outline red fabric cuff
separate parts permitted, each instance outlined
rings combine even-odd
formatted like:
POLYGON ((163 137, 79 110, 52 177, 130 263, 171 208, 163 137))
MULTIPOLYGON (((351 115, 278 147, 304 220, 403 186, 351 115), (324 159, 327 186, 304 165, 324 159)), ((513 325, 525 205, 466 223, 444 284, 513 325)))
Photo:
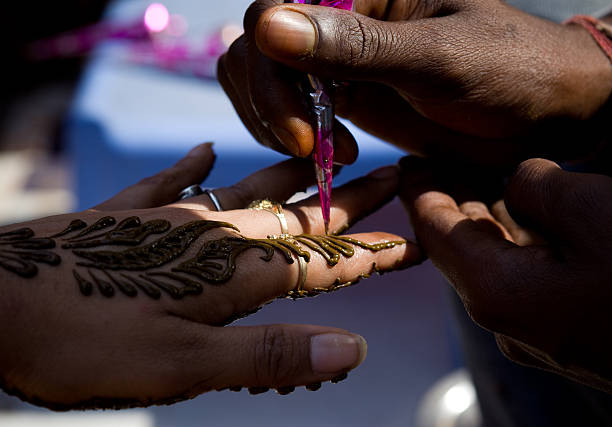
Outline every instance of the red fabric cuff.
POLYGON ((576 24, 581 26, 587 30, 600 47, 612 62, 612 25, 607 24, 591 16, 585 15, 576 15, 564 22, 564 24, 576 24))

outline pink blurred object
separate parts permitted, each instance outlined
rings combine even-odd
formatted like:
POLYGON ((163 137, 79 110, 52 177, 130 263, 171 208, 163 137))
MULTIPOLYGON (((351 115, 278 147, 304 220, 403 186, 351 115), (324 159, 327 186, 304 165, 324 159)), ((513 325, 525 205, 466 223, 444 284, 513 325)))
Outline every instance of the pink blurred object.
POLYGON ((166 7, 160 3, 152 3, 146 9, 140 19, 130 22, 102 22, 51 38, 35 42, 28 47, 27 53, 30 59, 39 61, 60 58, 81 56, 90 52, 100 43, 107 40, 123 40, 130 43, 127 60, 134 63, 161 68, 173 72, 207 78, 214 78, 216 69, 216 61, 242 32, 241 28, 235 25, 227 25, 204 39, 201 45, 194 47, 184 38, 188 25, 187 21, 182 15, 171 15, 166 7))
MULTIPOLYGON (((331 196, 333 176, 333 162, 334 152, 333 137, 334 109, 332 93, 333 89, 333 83, 324 82, 312 75, 308 75, 309 86, 308 90, 311 100, 316 127, 315 146, 313 157, 323 218, 327 235, 329 229, 331 206, 331 196)), ((285 3, 296 3, 332 7, 347 10, 353 10, 353 0, 286 0, 285 3)))
POLYGON ((228 24, 203 40, 202 44, 197 44, 202 48, 196 49, 184 39, 180 39, 163 42, 154 40, 150 42, 133 44, 130 50, 128 60, 135 63, 159 68, 171 72, 203 78, 214 78, 216 74, 216 64, 219 57, 226 52, 230 45, 243 31, 238 25, 228 24))
POLYGON ((28 46, 27 54, 30 59, 39 61, 60 58, 66 58, 80 56, 87 54, 102 41, 110 39, 141 40, 149 39, 150 33, 141 20, 129 23, 118 23, 102 22, 51 38, 37 41, 28 46))

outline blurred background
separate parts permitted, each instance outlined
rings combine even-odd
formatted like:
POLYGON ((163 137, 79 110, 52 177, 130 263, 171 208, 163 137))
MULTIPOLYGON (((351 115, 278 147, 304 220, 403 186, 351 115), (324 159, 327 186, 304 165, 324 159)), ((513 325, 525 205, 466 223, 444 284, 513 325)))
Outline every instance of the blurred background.
MULTIPOLYGON (((218 161, 206 185, 212 187, 231 184, 254 171, 282 160, 282 156, 258 146, 245 129, 213 76, 217 57, 241 31, 241 18, 251 0, 198 1, 194 0, 165 0, 162 5, 142 0, 66 0, 59 2, 7 2, 0 41, 5 57, 0 107, 0 225, 91 207, 140 179, 171 165, 195 144, 214 140, 218 161)), ((409 270, 371 279, 346 291, 305 301, 281 301, 240 322, 244 324, 281 323, 317 323, 337 326, 362 334, 369 342, 369 354, 364 364, 339 385, 325 384, 317 393, 300 390, 286 397, 271 392, 258 396, 230 392, 212 393, 172 406, 130 411, 57 414, 31 406, 0 393, 0 426, 130 426, 134 427, 247 426, 349 426, 414 427, 460 425, 446 421, 432 422, 427 414, 441 411, 438 404, 446 404, 446 412, 457 415, 474 405, 474 395, 462 366, 460 347, 449 307, 446 283, 429 262, 409 270)), ((357 164, 345 168, 336 182, 340 184, 380 166, 397 162, 403 153, 349 126, 359 141, 361 153, 357 164)), ((379 229, 411 236, 407 215, 396 201, 355 227, 355 231, 379 229)), ((532 4, 538 14, 561 20, 566 11, 552 0, 532 4)), ((477 424, 477 415, 472 414, 468 426, 477 424)))

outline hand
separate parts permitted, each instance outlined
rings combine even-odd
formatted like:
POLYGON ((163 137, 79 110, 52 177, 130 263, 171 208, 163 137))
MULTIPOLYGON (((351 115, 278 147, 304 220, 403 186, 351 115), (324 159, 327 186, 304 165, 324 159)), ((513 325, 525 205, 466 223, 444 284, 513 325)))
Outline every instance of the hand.
MULTIPOLYGON (((219 78, 240 116, 253 135, 264 145, 299 156, 311 154, 313 143, 313 130, 297 84, 304 72, 346 83, 337 93, 337 112, 368 132, 416 154, 461 156, 480 163, 510 164, 535 154, 571 158, 591 148, 575 143, 577 134, 583 142, 599 132, 592 119, 608 99, 612 90, 612 68, 607 58, 585 30, 579 27, 560 25, 531 16, 496 0, 443 0, 439 1, 407 0, 355 0, 356 12, 301 5, 281 5, 282 0, 259 0, 252 4, 245 17, 245 33, 219 62, 219 78)), ((353 140, 341 126, 335 135, 343 160, 350 160, 356 153, 353 140)))
POLYGON ((504 204, 497 203, 490 211, 480 199, 448 192, 446 183, 461 181, 460 176, 464 171, 443 171, 432 174, 424 162, 413 158, 404 162, 401 196, 411 215, 417 237, 424 250, 455 288, 474 321, 495 334, 499 346, 506 356, 519 363, 548 370, 608 392, 612 391, 612 346, 605 330, 612 320, 608 304, 612 295, 609 284, 612 277, 610 258, 612 250, 612 204, 609 195, 612 190, 612 179, 602 175, 565 172, 549 160, 533 159, 522 163, 508 184, 504 204))
MULTIPOLYGON (((314 384, 340 377, 361 363, 366 353, 365 341, 359 336, 337 328, 307 325, 269 325, 254 327, 220 327, 296 289, 304 276, 303 292, 308 296, 338 289, 373 272, 405 267, 422 260, 418 247, 388 233, 369 233, 344 237, 304 236, 324 233, 317 198, 283 206, 290 237, 269 238, 280 233, 280 219, 272 212, 243 209, 252 200, 267 197, 281 201, 312 183, 312 162, 295 158, 259 172, 233 186, 214 190, 225 210, 217 213, 206 195, 155 208, 141 209, 116 209, 131 204, 142 207, 174 199, 181 187, 195 183, 184 177, 202 178, 215 158, 210 145, 202 145, 171 169, 137 184, 97 209, 33 221, 0 229, 0 343, 0 383, 9 392, 31 402, 56 409, 140 406, 184 400, 213 389, 248 387, 254 394, 274 387, 286 394, 296 386, 314 384), (302 269, 297 257, 309 262, 302 269), (383 243, 377 248, 365 243, 383 243), (205 171, 195 173, 199 164, 205 171)), ((390 166, 335 190, 331 230, 338 231, 393 198, 398 186, 398 169, 390 166)))

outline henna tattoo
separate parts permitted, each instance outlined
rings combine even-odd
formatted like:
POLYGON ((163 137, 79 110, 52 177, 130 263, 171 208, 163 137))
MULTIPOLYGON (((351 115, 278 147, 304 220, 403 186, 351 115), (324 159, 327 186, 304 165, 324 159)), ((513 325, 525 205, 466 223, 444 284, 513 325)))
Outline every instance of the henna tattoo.
MULTIPOLYGON (((293 264, 298 256, 308 262, 311 258, 311 251, 320 254, 330 266, 336 266, 342 257, 349 258, 354 255, 356 246, 373 251, 391 248, 406 242, 399 241, 370 244, 345 236, 288 235, 271 236, 266 239, 251 239, 241 236, 229 236, 204 242, 195 257, 179 263, 168 272, 154 270, 179 259, 206 232, 219 228, 240 232, 234 225, 224 222, 204 220, 190 222, 172 229, 170 222, 160 219, 143 223, 135 215, 118 222, 114 217, 106 216, 89 226, 83 220, 74 220, 62 231, 48 238, 36 238, 32 229, 24 228, 0 234, 0 266, 23 277, 34 277, 38 272, 37 263, 56 265, 61 264, 61 258, 50 250, 56 247, 55 239, 61 238, 66 242, 61 246, 81 259, 73 270, 73 276, 82 295, 90 296, 97 292, 108 299, 119 293, 132 298, 137 296, 139 291, 153 299, 159 299, 164 293, 177 300, 190 295, 200 295, 203 291, 203 282, 216 285, 228 282, 234 275, 240 255, 251 249, 262 250, 261 260, 269 263, 278 252, 288 264, 293 264), (116 250, 95 248, 109 246, 126 246, 129 248, 116 250), (143 244, 151 235, 163 235, 148 244, 143 244)), ((290 292, 287 296, 293 298, 317 295, 334 291, 351 285, 371 274, 362 274, 355 282, 343 283, 337 281, 331 288, 317 288, 295 295, 290 292)))
POLYGON ((73 239, 69 239, 70 243, 62 245, 62 249, 77 249, 90 248, 109 245, 118 245, 135 246, 142 243, 148 237, 153 234, 161 234, 168 231, 171 227, 170 222, 165 220, 154 220, 142 224, 138 217, 129 217, 118 224, 114 230, 101 234, 84 238, 79 240, 73 239))
POLYGON ((90 263, 82 262, 76 264, 80 266, 105 270, 117 270, 142 271, 162 266, 178 258, 204 233, 215 228, 227 228, 237 230, 232 224, 222 222, 201 220, 188 223, 176 228, 165 236, 147 245, 120 251, 96 251, 74 250, 73 253, 79 257, 87 259, 90 263))
POLYGON ((59 238, 72 233, 76 231, 82 230, 82 229, 87 227, 87 224, 83 221, 79 219, 76 219, 71 222, 67 228, 60 232, 52 236, 49 237, 52 238, 59 238))
POLYGON ((28 228, 22 228, 9 232, 0 234, 0 267, 26 278, 34 277, 38 272, 38 266, 34 263, 41 263, 53 266, 59 265, 61 261, 61 257, 49 250, 55 248, 55 240, 48 238, 38 238, 34 237, 34 231, 28 228))

